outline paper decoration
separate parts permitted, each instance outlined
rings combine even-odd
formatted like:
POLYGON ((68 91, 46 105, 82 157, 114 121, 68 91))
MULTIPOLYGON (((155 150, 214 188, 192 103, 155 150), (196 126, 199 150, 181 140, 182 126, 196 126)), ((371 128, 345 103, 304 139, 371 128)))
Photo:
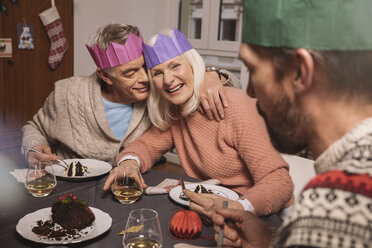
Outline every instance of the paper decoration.
POLYGON ((93 48, 86 44, 88 50, 96 64, 100 69, 110 68, 121 65, 135 59, 139 57, 143 54, 143 50, 142 45, 143 40, 142 36, 140 32, 137 28, 139 34, 138 36, 133 33, 130 33, 125 43, 126 44, 120 44, 112 42, 106 50, 102 49, 96 45, 93 48))
POLYGON ((181 239, 193 239, 197 237, 201 232, 202 226, 202 222, 199 215, 195 212, 194 211, 181 209, 182 210, 177 211, 172 218, 171 223, 171 230, 173 234, 177 237, 181 239))
POLYGON ((12 57, 12 43, 11 38, 0 38, 0 58, 3 58, 12 57))
POLYGON ((1 2, 3 1, 0 0, 0 11, 7 15, 8 15, 8 10, 5 4, 1 2))
POLYGON ((141 225, 137 226, 132 226, 129 228, 120 232, 119 235, 124 235, 125 233, 138 232, 142 229, 144 225, 141 225))
POLYGON ((21 49, 30 49, 28 50, 34 49, 34 25, 32 24, 17 23, 18 43, 18 48, 21 49))
POLYGON ((174 32, 172 36, 173 37, 169 37, 160 33, 157 36, 155 44, 152 46, 146 45, 148 44, 143 44, 143 51, 146 63, 147 70, 168 60, 184 53, 189 50, 193 48, 192 46, 186 37, 181 31, 174 27, 174 32))

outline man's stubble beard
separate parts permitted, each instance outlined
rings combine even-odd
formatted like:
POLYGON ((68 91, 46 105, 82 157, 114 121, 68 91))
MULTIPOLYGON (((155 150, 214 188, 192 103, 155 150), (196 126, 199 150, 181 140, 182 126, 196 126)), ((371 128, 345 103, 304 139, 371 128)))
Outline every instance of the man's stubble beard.
POLYGON ((306 148, 307 144, 306 135, 308 132, 310 127, 309 122, 300 110, 294 106, 296 104, 291 104, 289 99, 282 92, 278 99, 273 103, 272 108, 268 114, 264 113, 260 106, 257 100, 257 108, 260 115, 264 118, 271 141, 273 145, 278 151, 282 153, 295 154, 306 148))

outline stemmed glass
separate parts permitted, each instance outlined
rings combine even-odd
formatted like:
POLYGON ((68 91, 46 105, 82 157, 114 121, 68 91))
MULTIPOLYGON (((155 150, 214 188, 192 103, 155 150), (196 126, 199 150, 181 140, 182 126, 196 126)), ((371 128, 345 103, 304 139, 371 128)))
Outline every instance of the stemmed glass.
POLYGON ((47 196, 53 191, 57 184, 57 182, 52 165, 51 161, 36 161, 34 162, 29 162, 29 167, 26 175, 26 179, 25 186, 29 193, 35 197, 42 197, 47 196))
POLYGON ((162 248, 162 237, 159 220, 158 214, 155 210, 143 208, 141 209, 136 209, 131 211, 128 218, 125 232, 123 238, 123 248, 162 248))
POLYGON ((139 170, 132 170, 131 169, 130 174, 126 171, 119 173, 117 173, 117 175, 113 184, 112 185, 111 189, 113 193, 118 201, 124 204, 130 204, 136 202, 141 196, 143 192, 141 178, 139 170))

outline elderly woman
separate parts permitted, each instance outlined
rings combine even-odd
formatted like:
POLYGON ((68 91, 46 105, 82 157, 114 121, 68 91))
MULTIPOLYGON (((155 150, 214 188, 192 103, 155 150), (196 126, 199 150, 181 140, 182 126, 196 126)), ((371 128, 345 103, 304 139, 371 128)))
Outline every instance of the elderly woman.
POLYGON ((197 110, 199 103, 199 92, 205 69, 204 63, 200 55, 193 49, 185 36, 178 29, 168 30, 163 34, 159 34, 151 38, 148 45, 144 44, 144 54, 151 85, 149 98, 147 103, 150 119, 153 125, 144 135, 126 147, 118 156, 118 165, 109 176, 103 189, 108 189, 119 171, 139 170, 143 172, 150 170, 153 163, 163 154, 174 147, 177 149, 179 157, 186 174, 192 177, 204 180, 212 178, 217 179, 225 186, 241 194, 241 199, 237 201, 229 200, 229 208, 243 209, 251 211, 258 215, 265 215, 273 213, 291 204, 293 185, 288 170, 288 166, 277 151, 272 146, 263 120, 257 112, 255 100, 249 98, 244 91, 230 87, 225 87, 225 93, 229 103, 229 107, 225 109, 225 118, 219 122, 209 120, 197 110))

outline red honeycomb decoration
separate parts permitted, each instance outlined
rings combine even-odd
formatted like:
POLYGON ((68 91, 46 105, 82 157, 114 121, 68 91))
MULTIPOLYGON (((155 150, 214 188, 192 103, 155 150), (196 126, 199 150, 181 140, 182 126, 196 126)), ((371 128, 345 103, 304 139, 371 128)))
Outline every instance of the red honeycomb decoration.
POLYGON ((201 232, 202 226, 202 222, 199 216, 196 212, 190 210, 180 209, 174 215, 171 220, 171 230, 174 235, 178 238, 183 239, 191 239, 189 240, 196 238, 201 232))

